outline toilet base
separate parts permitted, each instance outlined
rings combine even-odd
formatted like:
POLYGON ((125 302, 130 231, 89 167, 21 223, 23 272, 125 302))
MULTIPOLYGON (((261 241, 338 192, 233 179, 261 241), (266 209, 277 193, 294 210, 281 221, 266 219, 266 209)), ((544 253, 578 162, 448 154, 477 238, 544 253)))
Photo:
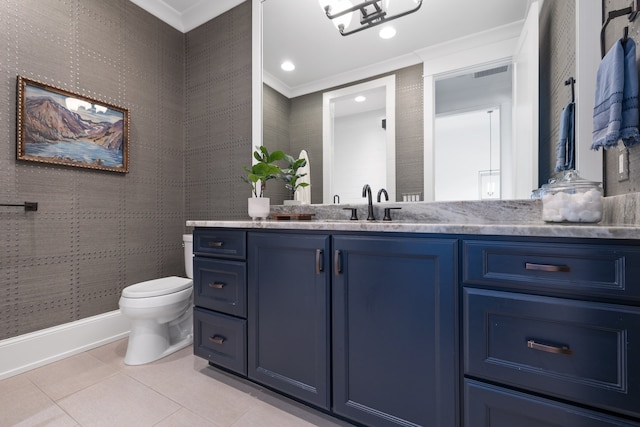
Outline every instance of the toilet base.
MULTIPOLYGON (((124 363, 127 365, 133 365, 131 366, 146 364, 163 358, 192 344, 194 336, 190 335, 182 341, 168 347, 160 353, 143 355, 137 354, 133 355, 130 357, 125 356, 124 363)), ((128 350, 126 354, 129 354, 128 350)))
POLYGON ((127 365, 139 365, 149 363, 158 360, 192 344, 193 340, 191 311, 190 309, 188 315, 169 325, 165 324, 159 324, 152 319, 138 320, 132 326, 124 362, 127 365))
POLYGON ((129 357, 127 357, 129 354, 129 346, 127 349, 127 356, 125 356, 124 363, 127 365, 133 365, 131 366, 146 364, 163 358, 192 344, 194 336, 190 335, 181 341, 168 347, 163 351, 159 353, 149 354, 134 354, 129 357))

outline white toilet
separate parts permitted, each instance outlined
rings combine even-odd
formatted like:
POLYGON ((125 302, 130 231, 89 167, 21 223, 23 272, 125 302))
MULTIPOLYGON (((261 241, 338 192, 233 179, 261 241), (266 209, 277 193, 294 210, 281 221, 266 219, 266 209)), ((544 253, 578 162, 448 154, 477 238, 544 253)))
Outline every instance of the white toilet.
POLYGON ((138 365, 148 363, 164 357, 191 344, 193 340, 193 267, 192 260, 193 252, 192 235, 183 235, 184 246, 185 268, 188 278, 174 276, 151 280, 135 284, 124 288, 119 303, 121 313, 131 321, 131 330, 124 362, 128 365, 138 365))

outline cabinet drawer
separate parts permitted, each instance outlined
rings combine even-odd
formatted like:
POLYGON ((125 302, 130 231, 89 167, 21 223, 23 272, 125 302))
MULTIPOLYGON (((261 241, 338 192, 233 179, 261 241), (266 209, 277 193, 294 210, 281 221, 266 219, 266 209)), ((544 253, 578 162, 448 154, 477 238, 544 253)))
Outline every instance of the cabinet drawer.
POLYGON ((194 257, 194 301, 195 305, 233 315, 246 318, 246 263, 242 261, 231 261, 199 257, 194 257))
POLYGON ((631 300, 640 301, 640 248, 627 246, 544 243, 537 242, 481 241, 468 240, 463 242, 463 280, 464 284, 488 285, 509 288, 541 290, 573 296, 577 293, 607 297, 617 297, 627 301, 631 300))
POLYGON ((195 307, 194 312, 194 354, 206 359, 215 364, 243 375, 247 374, 246 353, 246 320, 220 314, 195 307))
POLYGON ((640 416, 640 345, 640 308, 485 290, 465 288, 463 294, 463 317, 464 361, 465 374, 514 386, 633 416, 640 416))
POLYGON ((194 253, 213 255, 221 257, 236 259, 246 259, 246 232, 238 230, 214 229, 199 229, 195 228, 193 236, 194 253))
POLYGON ((470 380, 465 380, 464 399, 465 403, 464 422, 464 427, 532 427, 551 426, 574 427, 639 427, 640 423, 629 421, 616 417, 538 397, 533 396, 470 380))

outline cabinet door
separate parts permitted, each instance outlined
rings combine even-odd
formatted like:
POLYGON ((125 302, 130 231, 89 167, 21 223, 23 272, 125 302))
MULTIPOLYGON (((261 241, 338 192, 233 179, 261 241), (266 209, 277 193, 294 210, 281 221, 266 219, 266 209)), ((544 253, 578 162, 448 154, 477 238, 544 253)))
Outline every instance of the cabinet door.
POLYGON ((401 237, 334 236, 333 245, 334 257, 332 290, 333 312, 333 412, 367 425, 384 426, 454 426, 458 424, 458 381, 456 353, 456 321, 457 245, 456 240, 401 237))
POLYGON ((330 237, 325 235, 308 235, 292 233, 248 233, 248 327, 249 339, 248 350, 249 378, 299 399, 325 409, 329 409, 329 279, 329 261, 330 237))

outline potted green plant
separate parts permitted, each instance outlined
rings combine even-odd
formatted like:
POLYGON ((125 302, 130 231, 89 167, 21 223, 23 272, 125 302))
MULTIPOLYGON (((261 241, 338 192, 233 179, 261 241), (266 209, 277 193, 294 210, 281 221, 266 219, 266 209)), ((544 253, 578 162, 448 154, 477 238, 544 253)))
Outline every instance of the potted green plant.
POLYGON ((243 169, 247 172, 247 176, 242 179, 252 187, 252 197, 248 198, 248 208, 249 216, 254 219, 261 218, 265 218, 269 215, 270 207, 270 199, 264 196, 264 192, 266 188, 266 181, 278 178, 282 173, 281 168, 273 163, 283 159, 285 155, 283 151, 277 150, 270 153, 265 146, 257 146, 255 151, 253 152, 253 156, 256 161, 249 169, 246 165, 243 169))
POLYGON ((305 172, 299 172, 299 169, 307 165, 307 160, 304 158, 295 159, 292 155, 285 154, 284 159, 288 164, 287 168, 282 169, 280 177, 285 183, 285 187, 289 190, 290 199, 283 202, 286 204, 296 204, 295 196, 296 190, 309 186, 309 182, 301 182, 300 179, 308 174, 305 172))

